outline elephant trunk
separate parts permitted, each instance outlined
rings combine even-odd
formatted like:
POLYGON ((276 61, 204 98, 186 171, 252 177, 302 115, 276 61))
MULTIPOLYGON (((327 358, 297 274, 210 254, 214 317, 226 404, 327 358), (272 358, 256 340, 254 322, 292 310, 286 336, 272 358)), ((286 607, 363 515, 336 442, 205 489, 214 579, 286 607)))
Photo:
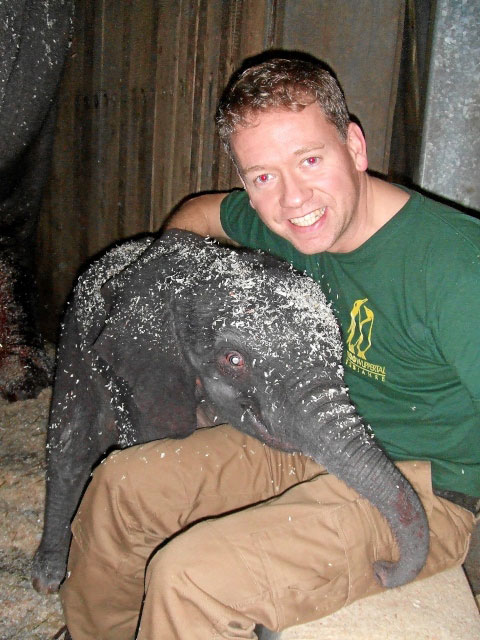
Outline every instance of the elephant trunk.
POLYGON ((378 561, 374 563, 374 573, 377 580, 383 587, 396 587, 413 580, 424 566, 429 551, 429 530, 427 518, 421 502, 411 485, 375 442, 372 435, 368 433, 349 401, 345 391, 345 402, 340 402, 339 394, 332 403, 328 402, 321 407, 321 416, 316 415, 316 432, 321 431, 322 435, 310 455, 320 464, 324 465, 328 471, 341 479, 375 506, 386 519, 398 544, 400 558, 398 562, 378 561), (318 419, 323 426, 318 430, 318 419))

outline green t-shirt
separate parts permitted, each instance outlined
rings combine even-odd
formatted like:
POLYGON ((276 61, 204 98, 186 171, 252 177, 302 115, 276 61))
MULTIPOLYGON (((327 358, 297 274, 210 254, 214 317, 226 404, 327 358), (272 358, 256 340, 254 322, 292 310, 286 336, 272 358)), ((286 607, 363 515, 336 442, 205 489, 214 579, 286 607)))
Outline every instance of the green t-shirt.
POLYGON ((241 245, 265 250, 287 261, 319 282, 333 306, 341 326, 344 344, 345 379, 358 412, 371 425, 380 444, 393 460, 428 460, 432 462, 433 483, 436 488, 460 491, 473 496, 480 496, 480 222, 413 192, 405 206, 385 225, 360 247, 349 253, 302 254, 288 242, 268 229, 251 207, 245 191, 233 191, 221 203, 221 222, 226 234, 241 245))

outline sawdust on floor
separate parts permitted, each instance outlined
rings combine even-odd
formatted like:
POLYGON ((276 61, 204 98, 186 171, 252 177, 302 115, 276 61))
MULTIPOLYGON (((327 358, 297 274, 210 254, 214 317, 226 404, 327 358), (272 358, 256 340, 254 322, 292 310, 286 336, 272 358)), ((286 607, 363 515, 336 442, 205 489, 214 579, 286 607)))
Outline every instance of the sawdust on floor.
POLYGON ((51 389, 45 389, 36 399, 10 403, 0 399, 0 640, 51 640, 64 624, 58 595, 42 596, 33 589, 30 578, 31 560, 40 540, 43 520, 45 453, 45 440, 51 389))

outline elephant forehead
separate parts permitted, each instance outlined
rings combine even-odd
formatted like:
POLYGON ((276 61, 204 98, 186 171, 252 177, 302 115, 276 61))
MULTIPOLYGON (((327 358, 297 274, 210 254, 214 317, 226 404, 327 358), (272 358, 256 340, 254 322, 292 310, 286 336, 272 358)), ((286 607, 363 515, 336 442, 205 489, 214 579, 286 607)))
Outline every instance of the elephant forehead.
POLYGON ((191 269, 192 259, 190 254, 190 267, 186 272, 182 269, 168 277, 168 286, 173 288, 176 298, 189 297, 197 308, 202 305, 202 317, 211 316, 213 329, 230 328, 241 334, 250 346, 266 356, 281 355, 295 351, 313 362, 324 361, 340 361, 342 349, 339 328, 332 310, 318 284, 310 278, 299 273, 285 265, 274 266, 263 264, 261 256, 248 255, 229 249, 207 249, 204 254, 198 251, 193 259, 196 268, 191 269))
POLYGON ((217 325, 222 323, 224 319, 233 329, 242 333, 248 345, 267 356, 280 356, 287 354, 292 357, 300 358, 304 365, 322 362, 337 362, 341 360, 342 347, 338 325, 331 309, 318 288, 302 278, 288 278, 284 280, 271 279, 260 283, 246 295, 242 297, 242 291, 232 287, 226 304, 215 321, 217 325))
POLYGON ((114 317, 107 319, 107 323, 115 323, 120 333, 131 331, 129 317, 135 318, 135 329, 138 334, 148 335, 151 342, 162 341, 166 330, 161 321, 168 305, 173 303, 180 312, 190 316, 189 325, 205 335, 205 344, 211 343, 212 332, 217 336, 223 328, 229 328, 242 337, 246 345, 266 357, 292 355, 301 359, 305 365, 321 362, 338 363, 341 359, 342 348, 339 329, 334 314, 319 285, 310 278, 299 273, 284 263, 277 262, 261 253, 254 254, 223 247, 208 240, 193 244, 180 238, 166 247, 160 244, 152 249, 142 261, 141 273, 149 274, 148 262, 153 262, 156 276, 146 287, 138 286, 142 278, 141 274, 126 309, 123 305, 114 317), (199 317, 203 326, 199 329, 199 317))

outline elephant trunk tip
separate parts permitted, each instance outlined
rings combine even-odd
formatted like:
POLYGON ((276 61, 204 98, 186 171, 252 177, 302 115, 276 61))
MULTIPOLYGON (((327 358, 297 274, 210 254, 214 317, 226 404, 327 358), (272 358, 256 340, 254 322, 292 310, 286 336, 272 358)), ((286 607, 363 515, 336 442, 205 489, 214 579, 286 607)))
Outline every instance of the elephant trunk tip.
POLYGON ((373 564, 374 571, 374 575, 377 582, 382 586, 387 588, 397 586, 396 584, 392 585, 391 582, 391 575, 395 568, 396 563, 385 561, 378 561, 373 564))
POLYGON ((397 491, 388 510, 384 514, 389 523, 397 544, 400 557, 398 561, 379 560, 374 563, 374 574, 378 583, 387 589, 403 585, 415 579, 425 565, 429 550, 430 536, 428 520, 422 504, 418 496, 410 484, 403 477, 397 486, 397 491))
POLYGON ((399 587, 415 579, 420 572, 424 567, 428 550, 428 540, 426 545, 422 544, 423 549, 420 549, 416 552, 406 555, 405 552, 399 562, 390 562, 386 560, 379 560, 373 563, 373 570, 375 578, 381 586, 390 589, 394 587, 399 587))
POLYGON ((413 580, 419 571, 415 568, 410 568, 408 572, 403 571, 401 567, 398 566, 398 563, 386 561, 378 561, 373 564, 375 578, 380 585, 386 588, 392 588, 400 586, 413 580))

